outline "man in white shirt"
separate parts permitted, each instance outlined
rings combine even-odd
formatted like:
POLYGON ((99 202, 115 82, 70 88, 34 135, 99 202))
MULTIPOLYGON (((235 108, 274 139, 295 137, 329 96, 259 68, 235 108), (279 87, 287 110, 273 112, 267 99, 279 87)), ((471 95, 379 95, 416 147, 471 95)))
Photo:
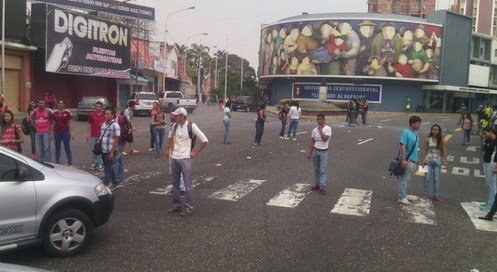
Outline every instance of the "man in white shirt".
POLYGON ((312 189, 312 190, 319 191, 321 195, 326 195, 326 182, 327 176, 328 156, 328 152, 329 140, 332 133, 331 127, 325 125, 325 119, 324 114, 320 113, 317 117, 318 126, 314 128, 311 135, 310 146, 309 152, 307 156, 308 160, 312 158, 314 166, 315 178, 316 182, 312 189))
POLYGON ((206 146, 208 142, 207 138, 201 130, 193 123, 189 124, 187 120, 187 112, 183 107, 179 107, 173 112, 171 114, 176 116, 176 123, 169 132, 169 142, 170 166, 173 185, 173 206, 167 213, 181 212, 180 216, 187 216, 193 214, 192 179, 192 158, 196 157, 206 146), (180 181, 181 175, 183 175, 186 192, 186 197, 181 199, 180 186, 180 181), (200 146, 195 150, 192 148, 197 137, 200 142, 200 146))

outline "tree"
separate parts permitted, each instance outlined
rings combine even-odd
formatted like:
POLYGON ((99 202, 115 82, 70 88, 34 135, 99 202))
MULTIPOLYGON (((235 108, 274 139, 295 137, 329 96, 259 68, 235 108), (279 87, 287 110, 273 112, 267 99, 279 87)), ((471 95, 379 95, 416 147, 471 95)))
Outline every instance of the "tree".
POLYGON ((191 48, 187 50, 187 58, 188 62, 191 67, 197 67, 195 74, 188 73, 192 80, 195 84, 199 84, 198 80, 202 80, 202 76, 198 76, 203 74, 202 68, 206 67, 206 63, 210 62, 210 57, 209 53, 210 49, 205 45, 193 43, 191 48))

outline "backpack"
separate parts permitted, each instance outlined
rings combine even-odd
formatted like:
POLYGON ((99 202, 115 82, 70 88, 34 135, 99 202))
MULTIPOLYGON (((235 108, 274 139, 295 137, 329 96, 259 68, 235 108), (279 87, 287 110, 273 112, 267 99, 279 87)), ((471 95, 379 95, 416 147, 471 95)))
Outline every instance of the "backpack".
POLYGON ((124 111, 122 111, 121 114, 122 119, 121 136, 126 142, 129 142, 132 132, 132 128, 128 119, 123 115, 124 111))
POLYGON ((28 119, 26 118, 27 117, 23 118, 22 123, 22 132, 26 135, 30 135, 30 122, 26 120, 28 119))
MULTIPOLYGON (((191 140, 191 151, 192 149, 193 151, 196 140, 196 136, 193 133, 193 132, 192 128, 193 124, 192 122, 188 122, 187 127, 189 136, 191 140)), ((176 123, 173 125, 173 129, 172 134, 174 136, 176 132, 178 125, 178 123, 176 123)))
POLYGON ((283 117, 283 110, 282 110, 278 112, 278 119, 280 119, 280 121, 283 117))

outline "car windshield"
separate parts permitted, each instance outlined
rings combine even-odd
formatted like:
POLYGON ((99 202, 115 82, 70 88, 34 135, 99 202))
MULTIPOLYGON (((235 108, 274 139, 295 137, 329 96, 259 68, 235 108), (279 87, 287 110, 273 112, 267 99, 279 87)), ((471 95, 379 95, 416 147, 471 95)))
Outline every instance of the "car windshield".
POLYGON ((169 98, 182 98, 182 94, 178 92, 174 92, 176 93, 168 93, 167 96, 169 98))
POLYGON ((139 95, 139 99, 146 100, 157 100, 157 97, 155 93, 143 93, 139 95))
POLYGON ((106 105, 108 104, 106 98, 102 97, 83 97, 80 103, 82 105, 93 105, 98 101, 102 102, 105 106, 106 105))

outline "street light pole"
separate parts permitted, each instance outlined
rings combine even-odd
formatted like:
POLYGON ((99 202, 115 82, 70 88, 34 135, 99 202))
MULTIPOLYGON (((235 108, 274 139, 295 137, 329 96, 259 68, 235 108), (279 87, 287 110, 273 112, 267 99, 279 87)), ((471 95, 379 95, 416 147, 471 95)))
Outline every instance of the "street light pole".
POLYGON ((168 20, 171 15, 176 14, 181 12, 195 9, 195 6, 191 6, 191 7, 186 8, 169 13, 166 17, 165 23, 164 38, 164 52, 163 56, 164 56, 163 60, 163 64, 165 65, 163 73, 162 88, 164 92, 165 90, 165 81, 167 69, 167 54, 168 50, 167 45, 167 24, 168 20))
MULTIPOLYGON (((183 67, 183 94, 185 93, 185 89, 186 75, 186 64, 187 56, 187 52, 186 50, 184 54, 183 67)), ((188 37, 185 44, 188 48, 188 43, 191 38, 198 36, 205 36, 209 34, 207 33, 203 32, 205 33, 201 33, 195 34, 193 35, 188 37)))
POLYGON ((224 94, 224 98, 226 102, 227 96, 227 78, 228 58, 229 54, 228 51, 226 51, 225 56, 225 79, 224 94))

